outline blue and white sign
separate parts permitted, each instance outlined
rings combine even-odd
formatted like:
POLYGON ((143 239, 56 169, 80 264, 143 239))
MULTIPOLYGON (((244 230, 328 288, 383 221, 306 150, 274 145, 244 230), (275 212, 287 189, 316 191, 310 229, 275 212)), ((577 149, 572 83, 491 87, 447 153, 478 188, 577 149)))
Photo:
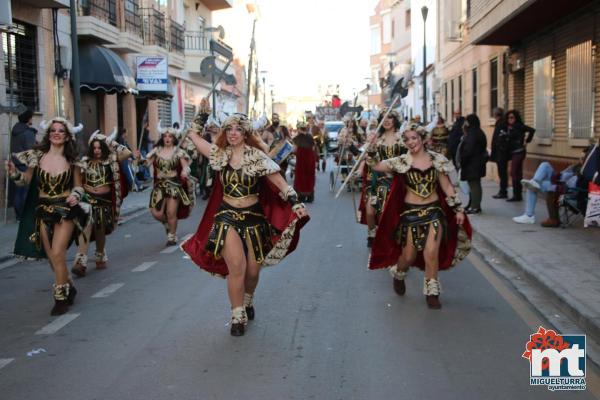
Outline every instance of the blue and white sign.
POLYGON ((168 65, 167 58, 163 56, 138 56, 136 59, 136 64, 137 70, 136 81, 137 87, 140 92, 146 91, 159 92, 168 92, 168 65))

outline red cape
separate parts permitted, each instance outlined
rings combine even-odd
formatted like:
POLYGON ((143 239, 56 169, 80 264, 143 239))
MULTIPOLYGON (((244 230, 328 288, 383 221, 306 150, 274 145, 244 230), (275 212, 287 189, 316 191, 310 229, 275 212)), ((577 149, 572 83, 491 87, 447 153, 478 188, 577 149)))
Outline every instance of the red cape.
MULTIPOLYGON (((213 181, 213 189, 201 221, 195 234, 181 245, 182 250, 187 253, 196 265, 210 273, 224 277, 228 275, 228 267, 222 258, 216 259, 211 252, 206 252, 205 248, 214 220, 214 216, 222 202, 223 194, 218 171, 213 181)), ((261 180, 261 190, 259 196, 259 200, 268 221, 277 231, 282 232, 293 222, 298 218, 291 208, 291 205, 279 197, 277 188, 268 181, 264 176, 261 180)), ((294 251, 299 240, 300 229, 309 221, 309 217, 305 217, 297 221, 297 228, 288 247, 286 255, 294 251)), ((272 243, 279 241, 279 235, 273 231, 272 243)))
MULTIPOLYGON (((406 193, 403 175, 395 175, 389 196, 385 204, 371 252, 369 263, 369 269, 378 269, 396 265, 398 259, 402 252, 400 245, 396 240, 395 233, 400 221, 400 214, 404 207, 404 200, 406 193)), ((460 243, 460 248, 464 249, 466 244, 470 249, 470 241, 472 234, 472 228, 466 216, 462 227, 456 224, 455 214, 445 200, 446 196, 438 184, 437 192, 442 209, 446 217, 446 237, 442 240, 439 252, 439 270, 448 269, 454 265, 455 252, 460 241, 464 242, 467 237, 469 243, 460 243), (459 228, 465 231, 459 233, 459 228)), ((421 269, 425 268, 422 252, 419 252, 414 266, 421 269)))
POLYGON ((313 148, 305 148, 298 146, 296 152, 296 162, 294 178, 294 189, 300 194, 310 194, 314 192, 316 176, 316 160, 315 153, 313 148))

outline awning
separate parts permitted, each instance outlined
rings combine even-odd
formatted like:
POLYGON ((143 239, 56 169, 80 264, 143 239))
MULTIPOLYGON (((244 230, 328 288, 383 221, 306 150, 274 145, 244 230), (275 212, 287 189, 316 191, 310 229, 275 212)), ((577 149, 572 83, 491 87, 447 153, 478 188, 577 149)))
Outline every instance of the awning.
POLYGON ((135 79, 131 71, 124 61, 113 51, 104 47, 93 44, 81 44, 79 48, 80 87, 95 91, 101 90, 107 93, 130 93, 137 94, 135 79))

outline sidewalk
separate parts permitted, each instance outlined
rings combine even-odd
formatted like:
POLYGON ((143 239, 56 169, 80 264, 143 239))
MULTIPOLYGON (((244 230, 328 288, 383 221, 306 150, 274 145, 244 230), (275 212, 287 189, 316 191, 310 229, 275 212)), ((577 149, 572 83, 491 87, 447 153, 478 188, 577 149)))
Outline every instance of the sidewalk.
POLYGON ((584 228, 581 221, 568 228, 543 228, 538 224, 548 217, 544 198, 540 198, 536 207, 536 224, 530 225, 514 223, 512 217, 523 214, 524 202, 512 203, 491 198, 499 190, 496 182, 482 181, 484 195, 482 204, 483 214, 471 216, 470 220, 478 239, 501 254, 504 259, 520 270, 558 300, 584 328, 587 334, 600 340, 600 228, 584 228))
MULTIPOLYGON (((0 263, 4 262, 12 258, 13 247, 17 232, 18 224, 13 218, 8 220, 7 224, 0 223, 0 263)), ((144 192, 129 192, 128 196, 124 199, 121 209, 121 218, 129 216, 139 211, 148 207, 148 205, 151 188, 147 188, 144 192)), ((11 209, 11 213, 8 215, 13 215, 11 209)))

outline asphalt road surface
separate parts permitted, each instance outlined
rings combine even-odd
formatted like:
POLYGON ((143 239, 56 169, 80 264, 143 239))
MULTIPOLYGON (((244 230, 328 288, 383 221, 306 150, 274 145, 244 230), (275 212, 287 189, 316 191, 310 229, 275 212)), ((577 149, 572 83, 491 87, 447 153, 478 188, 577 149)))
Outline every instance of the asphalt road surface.
MULTIPOLYGON (((392 290, 392 280, 386 271, 367 271, 366 229, 353 221, 351 194, 346 193, 337 201, 328 191, 328 175, 319 172, 316 200, 309 208, 313 220, 304 228, 298 250, 279 265, 265 269, 255 298, 256 316, 243 337, 230 337, 228 324, 230 315, 224 280, 212 277, 196 267, 175 247, 165 249, 165 230, 145 212, 120 227, 108 240, 109 269, 95 272, 91 262, 87 278, 75 280, 80 295, 67 315, 57 318, 48 316, 51 305, 51 274, 46 262, 25 262, 0 270, 0 400, 175 399, 532 399, 593 398, 598 392, 598 374, 591 362, 587 363, 588 389, 584 392, 550 392, 546 388, 529 386, 529 364, 521 355, 530 336, 545 320, 474 255, 452 270, 441 274, 443 310, 427 310, 422 291, 422 272, 413 269, 407 279, 407 295, 398 298, 392 290)), ((195 231, 205 203, 201 201, 190 218, 180 223, 180 238, 195 231)))

